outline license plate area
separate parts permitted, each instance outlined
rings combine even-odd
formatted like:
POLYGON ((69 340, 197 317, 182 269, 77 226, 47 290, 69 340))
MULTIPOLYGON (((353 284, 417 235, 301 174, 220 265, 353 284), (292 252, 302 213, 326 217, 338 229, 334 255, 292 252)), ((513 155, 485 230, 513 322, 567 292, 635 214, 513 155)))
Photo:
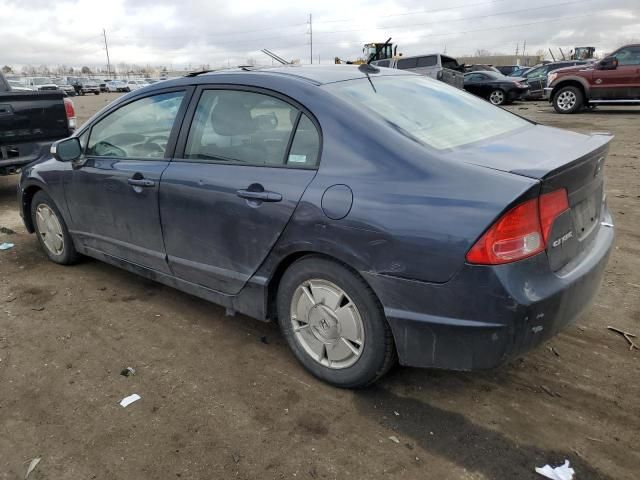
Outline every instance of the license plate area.
POLYGON ((580 242, 590 236, 599 223, 600 213, 602 205, 602 185, 586 198, 571 207, 575 229, 580 242))

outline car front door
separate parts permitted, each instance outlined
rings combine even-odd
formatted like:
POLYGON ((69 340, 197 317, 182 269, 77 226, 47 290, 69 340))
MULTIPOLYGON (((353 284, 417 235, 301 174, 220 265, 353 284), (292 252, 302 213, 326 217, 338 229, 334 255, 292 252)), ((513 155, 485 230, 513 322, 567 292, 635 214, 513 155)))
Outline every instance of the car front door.
POLYGON ((541 94, 545 84, 546 84, 546 76, 549 70, 549 67, 545 65, 531 70, 524 75, 526 81, 530 88, 528 95, 536 95, 541 94))
POLYGON ((160 211, 165 244, 170 267, 178 278, 227 294, 237 294, 268 255, 289 221, 303 193, 315 175, 320 153, 320 136, 317 126, 303 109, 269 93, 253 90, 203 88, 196 93, 184 123, 191 126, 182 130, 175 157, 163 175, 160 191, 160 211))
POLYGON ((158 195, 161 176, 169 163, 169 148, 175 144, 180 119, 186 106, 181 107, 188 91, 184 89, 158 93, 131 101, 102 117, 80 136, 84 147, 84 155, 67 175, 65 186, 65 194, 72 221, 72 232, 85 248, 99 252, 145 267, 170 274, 164 249, 158 203, 158 195))
POLYGON ((592 97, 595 99, 624 100, 640 100, 640 46, 631 46, 622 48, 611 55, 618 60, 618 64, 617 68, 610 70, 601 70, 596 68, 593 73, 592 97))

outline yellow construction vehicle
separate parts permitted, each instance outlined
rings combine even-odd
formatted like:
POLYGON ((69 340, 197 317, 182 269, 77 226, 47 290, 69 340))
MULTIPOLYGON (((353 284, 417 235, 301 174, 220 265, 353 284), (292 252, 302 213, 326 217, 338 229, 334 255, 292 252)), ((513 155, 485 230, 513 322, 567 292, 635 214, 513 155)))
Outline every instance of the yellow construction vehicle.
POLYGON ((389 38, 385 43, 368 43, 363 46, 363 57, 355 60, 343 60, 338 57, 335 57, 335 64, 353 64, 358 65, 368 63, 372 61, 393 58, 397 53, 397 46, 394 47, 389 38))

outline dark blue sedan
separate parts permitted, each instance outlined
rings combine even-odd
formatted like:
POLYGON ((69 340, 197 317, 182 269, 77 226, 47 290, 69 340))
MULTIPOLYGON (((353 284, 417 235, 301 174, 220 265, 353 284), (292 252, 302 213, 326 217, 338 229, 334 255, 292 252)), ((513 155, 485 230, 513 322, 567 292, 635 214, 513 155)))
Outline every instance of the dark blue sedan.
POLYGON ((365 66, 295 67, 244 69, 198 74, 156 84, 125 95, 94 116, 72 137, 52 145, 51 153, 23 170, 18 197, 27 230, 35 233, 51 261, 69 265, 85 254, 224 306, 230 313, 239 312, 261 320, 276 319, 295 356, 314 375, 339 387, 360 387, 375 381, 394 364, 464 370, 493 367, 544 341, 577 318, 598 290, 615 235, 603 191, 603 168, 611 136, 580 134, 537 125, 443 83, 406 72, 365 66))

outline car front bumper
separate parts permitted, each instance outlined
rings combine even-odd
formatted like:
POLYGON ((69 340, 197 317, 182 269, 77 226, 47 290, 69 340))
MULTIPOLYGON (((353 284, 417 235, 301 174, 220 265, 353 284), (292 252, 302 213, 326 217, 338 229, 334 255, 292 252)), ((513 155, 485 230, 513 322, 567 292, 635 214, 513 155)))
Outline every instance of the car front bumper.
POLYGON ((428 283, 369 273, 362 273, 380 299, 394 336, 400 363, 408 366, 465 370, 493 368, 523 353, 545 341, 576 320, 594 298, 600 286, 614 239, 614 234, 610 214, 606 210, 598 233, 587 249, 558 272, 551 271, 546 253, 506 265, 490 266, 465 265, 455 277, 443 284, 428 283))

